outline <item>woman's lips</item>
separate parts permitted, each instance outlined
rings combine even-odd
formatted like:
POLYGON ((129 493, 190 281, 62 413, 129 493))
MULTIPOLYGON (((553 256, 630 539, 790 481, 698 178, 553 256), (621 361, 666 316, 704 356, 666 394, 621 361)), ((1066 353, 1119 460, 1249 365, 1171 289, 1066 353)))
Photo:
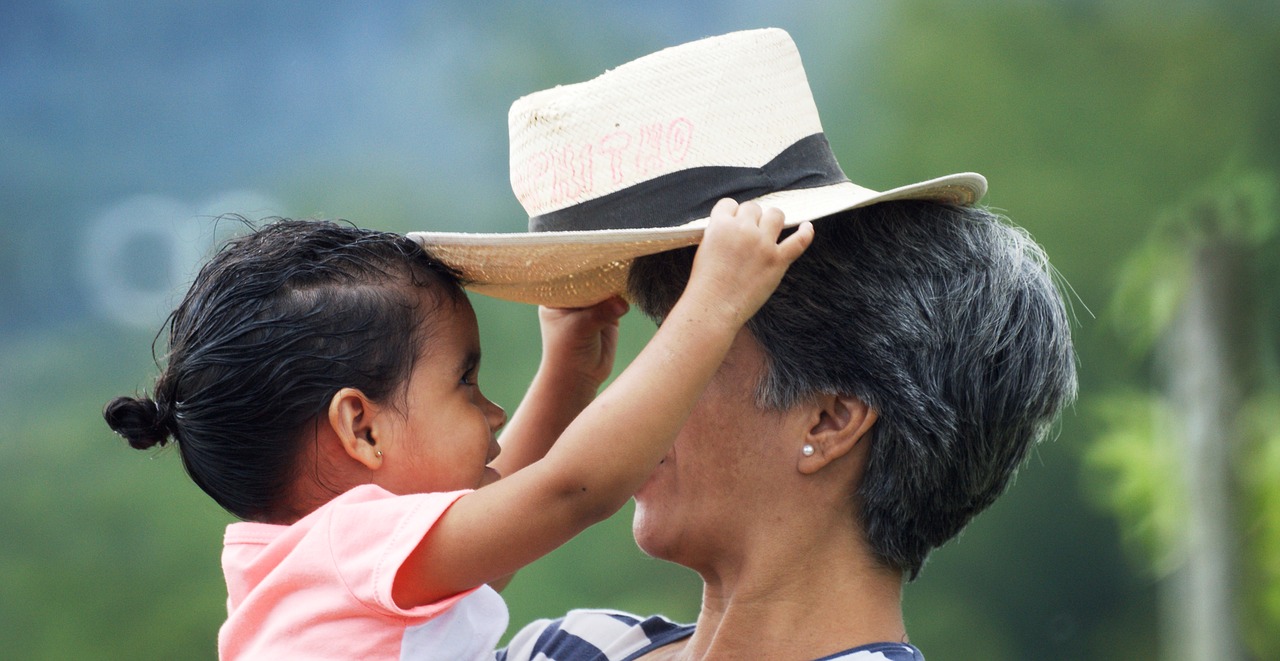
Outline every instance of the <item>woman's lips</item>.
POLYGON ((648 477, 635 494, 636 497, 641 497, 643 493, 649 490, 651 486, 658 478, 659 473, 664 472, 667 468, 667 463, 674 460, 674 449, 667 453, 658 463, 648 477))

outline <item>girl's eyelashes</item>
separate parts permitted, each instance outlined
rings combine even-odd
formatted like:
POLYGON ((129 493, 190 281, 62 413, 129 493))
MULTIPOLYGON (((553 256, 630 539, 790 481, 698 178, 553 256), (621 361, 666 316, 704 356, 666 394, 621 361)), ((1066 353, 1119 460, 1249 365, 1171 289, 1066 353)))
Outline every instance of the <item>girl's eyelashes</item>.
POLYGON ((477 351, 469 354, 464 361, 462 365, 461 376, 459 381, 460 385, 469 386, 476 386, 480 361, 479 351, 477 351))

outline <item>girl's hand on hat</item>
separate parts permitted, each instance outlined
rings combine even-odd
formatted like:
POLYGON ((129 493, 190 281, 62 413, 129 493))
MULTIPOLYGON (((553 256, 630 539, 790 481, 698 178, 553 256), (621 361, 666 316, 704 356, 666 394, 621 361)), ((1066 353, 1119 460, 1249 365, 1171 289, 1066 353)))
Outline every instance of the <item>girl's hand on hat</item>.
POLYGON ((736 325, 744 324, 764 303, 777 287, 786 270, 812 243, 814 230, 809 222, 801 223, 789 237, 778 241, 785 221, 782 212, 773 208, 762 209, 755 201, 740 204, 726 198, 719 201, 713 209, 704 236, 696 254, 690 279, 685 295, 697 296, 707 311, 721 310, 728 315, 726 321, 736 325))
POLYGON ((584 308, 559 308, 539 307, 539 316, 543 341, 543 354, 540 370, 564 379, 577 382, 590 389, 592 394, 611 375, 616 351, 620 318, 628 312, 630 306, 621 297, 614 297, 584 308))

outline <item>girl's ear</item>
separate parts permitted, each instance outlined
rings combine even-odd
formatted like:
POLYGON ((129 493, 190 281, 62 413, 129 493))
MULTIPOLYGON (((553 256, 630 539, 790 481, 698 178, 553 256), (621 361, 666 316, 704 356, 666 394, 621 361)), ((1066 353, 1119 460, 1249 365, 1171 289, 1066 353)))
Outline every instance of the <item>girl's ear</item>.
POLYGON ((816 473, 830 463, 852 451, 871 428, 877 419, 877 412, 860 399, 852 396, 824 395, 816 403, 813 422, 805 436, 802 448, 797 448, 798 468, 805 475, 816 473))
POLYGON ((382 465, 382 452, 376 445, 374 423, 380 412, 379 407, 368 399, 360 390, 352 388, 343 388, 336 393, 331 400, 328 410, 328 420, 341 446, 348 456, 371 470, 375 470, 382 465))

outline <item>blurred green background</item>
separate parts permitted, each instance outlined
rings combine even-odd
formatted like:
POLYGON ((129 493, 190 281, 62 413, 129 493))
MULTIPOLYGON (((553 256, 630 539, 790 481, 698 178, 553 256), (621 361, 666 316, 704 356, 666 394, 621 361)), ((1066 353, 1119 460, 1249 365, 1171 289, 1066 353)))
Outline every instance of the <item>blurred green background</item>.
MULTIPOLYGON (((958 0, 933 2, 553 2, 513 5, 482 2, 16 2, 0 6, 0 591, 0 657, 19 659, 211 658, 226 599, 218 562, 226 515, 185 478, 176 451, 133 452, 101 423, 100 408, 111 396, 147 390, 154 373, 151 340, 200 260, 233 226, 212 221, 219 214, 341 217, 379 229, 516 231, 525 219, 507 184, 506 110, 516 97, 560 83, 576 82, 662 47, 738 29, 772 26, 787 28, 800 47, 829 139, 852 180, 877 190, 958 171, 980 171, 992 181, 986 202, 1026 228, 1045 246, 1072 295, 1082 395, 1003 499, 936 555, 906 592, 907 630, 930 659, 1170 659, 1169 593, 1188 557, 1176 413, 1167 385, 1179 354, 1167 348, 1205 245, 1230 246, 1243 318, 1229 344, 1248 374, 1237 379, 1230 457, 1233 627, 1247 658, 1280 659, 1280 402, 1277 372, 1277 173, 1280 169, 1280 7, 1275 2, 958 0)), ((520 574, 506 592, 514 627, 576 607, 612 607, 690 620, 699 608, 697 576, 639 554, 629 538, 629 508, 520 574)), ((536 365, 539 343, 534 309, 476 297, 486 358, 481 381, 489 397, 513 411, 536 365)), ((643 318, 626 320, 621 360, 630 358, 653 329, 643 318)))

